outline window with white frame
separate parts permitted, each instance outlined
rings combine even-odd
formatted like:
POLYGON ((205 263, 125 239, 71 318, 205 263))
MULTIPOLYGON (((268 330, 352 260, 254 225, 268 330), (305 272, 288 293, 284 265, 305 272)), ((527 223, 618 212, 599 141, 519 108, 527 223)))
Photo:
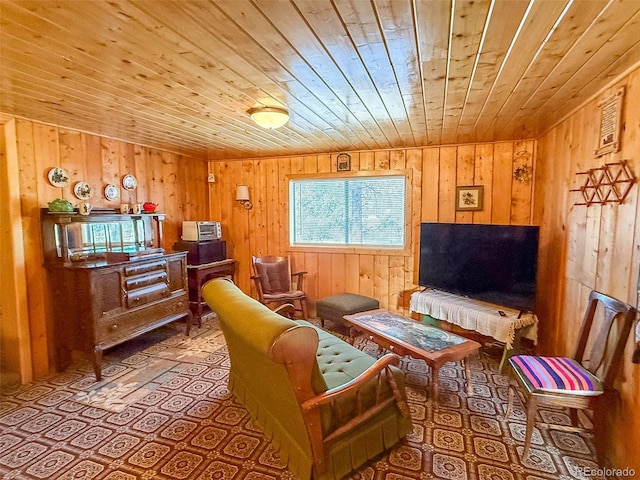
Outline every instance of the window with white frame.
POLYGON ((405 248, 406 175, 390 175, 388 176, 291 179, 289 183, 290 215, 290 239, 292 245, 356 246, 390 248, 405 248))

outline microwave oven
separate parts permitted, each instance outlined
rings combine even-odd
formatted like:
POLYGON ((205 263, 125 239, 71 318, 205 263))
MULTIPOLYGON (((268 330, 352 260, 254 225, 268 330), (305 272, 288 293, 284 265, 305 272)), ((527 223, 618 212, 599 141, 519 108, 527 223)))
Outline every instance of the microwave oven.
POLYGON ((182 240, 187 241, 196 241, 219 240, 221 237, 221 227, 220 222, 208 221, 182 221, 182 240))
POLYGON ((198 265, 221 261, 226 259, 226 242, 223 240, 197 241, 185 241, 183 240, 175 242, 173 247, 174 251, 187 251, 187 261, 188 265, 198 265))

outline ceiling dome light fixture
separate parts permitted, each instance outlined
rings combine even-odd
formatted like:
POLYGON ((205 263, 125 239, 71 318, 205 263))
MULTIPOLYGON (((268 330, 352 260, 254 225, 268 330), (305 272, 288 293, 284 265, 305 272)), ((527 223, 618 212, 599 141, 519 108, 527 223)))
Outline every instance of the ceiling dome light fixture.
POLYGON ((286 124, 289 119, 289 113, 286 109, 278 107, 260 107, 249 110, 249 114, 254 122, 261 127, 268 129, 273 129, 278 128, 286 124))

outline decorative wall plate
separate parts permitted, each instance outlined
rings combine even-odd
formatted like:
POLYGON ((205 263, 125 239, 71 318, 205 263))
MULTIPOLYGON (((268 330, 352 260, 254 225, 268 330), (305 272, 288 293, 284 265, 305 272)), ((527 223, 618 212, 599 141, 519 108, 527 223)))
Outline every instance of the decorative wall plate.
POLYGON ((112 184, 110 184, 105 187, 104 191, 104 195, 107 200, 112 201, 113 201, 119 198, 119 190, 117 186, 112 184))
POLYGON ((48 179, 50 183, 54 186, 59 188, 66 187, 69 183, 70 179, 68 174, 65 169, 58 167, 52 167, 48 172, 48 179))
POLYGON ((92 195, 92 187, 87 183, 82 181, 78 182, 74 185, 74 193, 77 198, 81 200, 88 200, 92 195))
POLYGON ((124 189, 130 191, 135 190, 137 187, 137 180, 135 176, 131 174, 126 174, 123 178, 122 180, 122 184, 124 189))

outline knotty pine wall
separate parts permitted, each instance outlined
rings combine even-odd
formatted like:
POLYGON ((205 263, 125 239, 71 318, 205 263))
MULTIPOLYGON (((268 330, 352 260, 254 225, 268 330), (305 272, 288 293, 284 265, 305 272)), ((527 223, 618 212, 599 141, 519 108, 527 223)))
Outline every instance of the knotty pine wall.
MULTIPOLYGON (((572 354, 589 291, 595 289, 637 306, 638 271, 640 260, 640 189, 637 181, 623 204, 581 206, 573 205, 580 200, 579 193, 568 191, 581 185, 585 178, 578 179, 575 173, 627 158, 636 178, 640 175, 640 70, 637 69, 585 105, 539 139, 537 157, 534 222, 541 225, 541 251, 539 291, 539 312, 546 320, 540 331, 540 351, 556 354, 572 354), (612 94, 622 85, 626 88, 620 151, 595 159, 593 152, 597 144, 599 124, 598 101, 612 94)), ((618 374, 619 405, 611 405, 614 419, 610 453, 613 466, 620 468, 631 467, 640 473, 640 435, 640 366, 630 362, 635 342, 632 334, 624 354, 622 368, 618 374)))
POLYGON ((80 201, 73 195, 73 185, 78 181, 87 181, 93 188, 93 196, 89 201, 94 207, 117 208, 119 204, 152 201, 158 204, 158 211, 166 214, 164 225, 164 248, 168 251, 179 237, 181 221, 208 218, 207 160, 194 159, 129 143, 20 119, 5 119, 5 142, 10 142, 17 150, 19 177, 11 180, 19 185, 21 223, 23 228, 25 268, 27 281, 28 317, 20 320, 29 322, 30 345, 24 345, 20 348, 31 347, 34 378, 46 375, 53 367, 50 303, 55 300, 48 297, 45 271, 43 267, 39 216, 41 207, 46 207, 48 202, 56 198, 64 198, 76 204, 80 201), (56 166, 63 167, 70 175, 71 181, 66 188, 54 188, 47 180, 48 169, 56 166), (120 199, 108 202, 102 193, 106 184, 114 184, 120 187, 120 199), (121 186, 122 177, 128 173, 134 174, 139 182, 136 191, 126 191, 121 186))
POLYGON ((212 219, 222 221, 223 237, 228 241, 228 254, 238 261, 237 282, 244 291, 256 296, 251 281, 251 255, 292 255, 294 269, 307 271, 305 291, 310 299, 311 313, 315 312, 315 301, 319 298, 342 292, 357 293, 379 299, 381 307, 408 314, 409 296, 417 287, 417 264, 420 221, 512 224, 530 224, 532 211, 532 181, 522 183, 513 178, 513 169, 524 164, 532 166, 535 158, 534 141, 528 141, 422 148, 351 152, 351 172, 356 173, 368 172, 373 176, 391 171, 409 171, 411 180, 410 245, 406 252, 319 248, 292 248, 289 244, 288 205, 288 175, 336 172, 336 154, 328 154, 235 161, 210 161, 209 169, 216 177, 216 183, 210 185, 210 214, 212 219), (484 185, 484 210, 477 212, 455 212, 455 189, 456 185, 484 185), (253 210, 246 210, 234 200, 236 184, 248 184, 253 210))

